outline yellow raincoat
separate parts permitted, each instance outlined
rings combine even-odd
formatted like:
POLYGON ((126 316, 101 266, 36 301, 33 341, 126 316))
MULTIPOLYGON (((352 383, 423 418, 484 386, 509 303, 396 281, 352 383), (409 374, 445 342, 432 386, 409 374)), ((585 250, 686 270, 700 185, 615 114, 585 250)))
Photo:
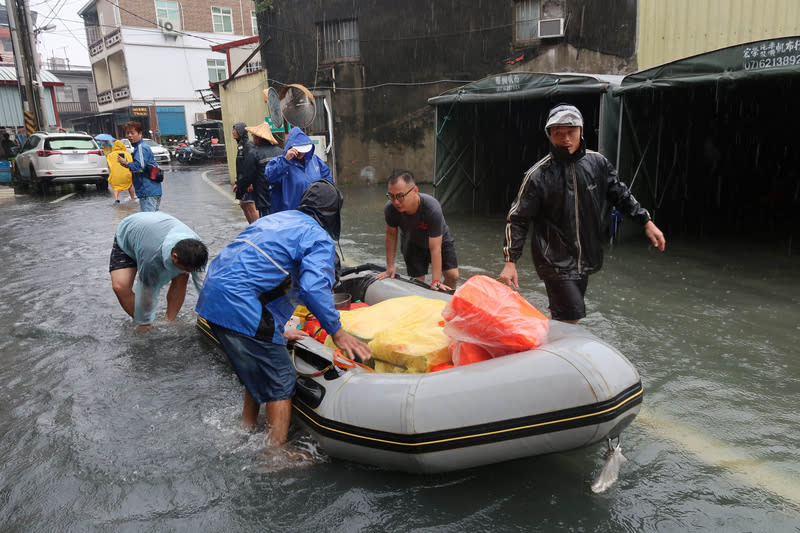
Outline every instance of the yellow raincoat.
POLYGON ((128 190, 132 185, 132 173, 118 162, 118 155, 122 153, 127 161, 132 161, 132 156, 126 151, 126 147, 120 140, 116 140, 113 145, 112 151, 106 156, 110 172, 108 181, 114 190, 121 191, 128 190))

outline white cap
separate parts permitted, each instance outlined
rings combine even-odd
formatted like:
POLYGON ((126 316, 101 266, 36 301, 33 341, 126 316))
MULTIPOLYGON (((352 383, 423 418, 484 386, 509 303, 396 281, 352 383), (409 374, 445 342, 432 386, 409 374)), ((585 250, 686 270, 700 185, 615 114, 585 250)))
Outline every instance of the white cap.
POLYGON ((559 104, 550 110, 545 127, 545 132, 549 137, 549 128, 556 126, 583 127, 583 118, 579 110, 574 106, 566 104, 559 104))
POLYGON ((292 147, 296 150, 301 153, 306 153, 310 151, 313 147, 313 144, 305 144, 303 145, 299 145, 292 147))

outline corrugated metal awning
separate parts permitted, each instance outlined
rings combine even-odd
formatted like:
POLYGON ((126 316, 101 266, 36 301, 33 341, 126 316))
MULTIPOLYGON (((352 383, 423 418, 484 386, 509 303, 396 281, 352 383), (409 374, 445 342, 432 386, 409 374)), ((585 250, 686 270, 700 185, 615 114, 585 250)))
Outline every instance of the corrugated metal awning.
MULTIPOLYGON (((16 68, 7 66, 0 66, 0 83, 5 84, 17 84, 19 79, 21 79, 17 74, 16 68)), ((60 79, 48 71, 41 69, 40 74, 42 82, 45 86, 63 86, 64 84, 60 79)))

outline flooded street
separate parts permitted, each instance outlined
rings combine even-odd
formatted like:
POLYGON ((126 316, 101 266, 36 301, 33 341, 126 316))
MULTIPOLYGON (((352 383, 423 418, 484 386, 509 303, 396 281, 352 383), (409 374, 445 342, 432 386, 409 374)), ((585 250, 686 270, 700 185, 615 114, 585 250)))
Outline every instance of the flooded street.
MULTIPOLYGON (((619 481, 605 493, 595 496, 589 488, 602 463, 602 446, 442 475, 414 476, 324 458, 301 467, 270 471, 262 454, 264 433, 250 434, 238 429, 242 389, 226 358, 203 341, 195 328, 196 292, 192 286, 176 322, 158 323, 149 334, 138 335, 111 290, 107 264, 116 226, 125 216, 140 211, 136 203, 113 204, 110 192, 61 188, 44 197, 1 189, 0 202, 2 280, 0 306, 0 531, 627 531, 800 531, 800 426, 796 403, 800 395, 800 257, 738 241, 694 242, 667 237, 667 252, 657 253, 638 235, 607 251, 604 270, 590 279, 584 327, 619 348, 639 369, 645 388, 643 412, 622 435, 623 463, 619 481)), ((161 209, 195 229, 214 256, 247 225, 239 207, 232 199, 225 166, 181 167, 174 164, 165 181, 161 209)), ((341 245, 347 263, 384 263, 384 186, 346 186, 341 245)), ((462 279, 474 274, 498 275, 502 267, 502 218, 452 217, 447 220, 455 240, 462 279)), ((519 268, 522 294, 541 309, 547 309, 544 287, 535 274, 527 245, 519 268)), ((292 437, 307 449, 316 450, 309 438, 294 430, 292 437)))

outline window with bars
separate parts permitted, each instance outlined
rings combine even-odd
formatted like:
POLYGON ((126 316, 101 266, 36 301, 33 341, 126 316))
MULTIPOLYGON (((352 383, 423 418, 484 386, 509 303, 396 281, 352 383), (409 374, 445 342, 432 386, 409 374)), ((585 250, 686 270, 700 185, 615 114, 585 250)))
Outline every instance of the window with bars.
POLYGON ((231 8, 219 7, 215 7, 211 6, 212 17, 213 31, 217 33, 233 33, 233 16, 231 8))
POLYGON ((226 63, 224 59, 207 59, 207 63, 209 78, 209 82, 218 82, 227 79, 227 74, 226 63))
POLYGON ((528 41, 538 38, 538 22, 540 18, 540 11, 539 0, 519 0, 515 6, 515 41, 528 41))
POLYGON ((356 19, 348 19, 321 23, 317 25, 320 46, 321 58, 321 62, 331 62, 358 59, 360 56, 360 50, 358 28, 356 19))
POLYGON ((257 61, 252 61, 246 64, 244 70, 245 73, 250 73, 257 72, 262 70, 262 65, 260 60, 255 60, 257 61))
POLYGON ((561 24, 565 15, 565 0, 517 0, 515 3, 515 8, 514 41, 519 42, 530 41, 549 36, 553 36, 552 32, 547 35, 539 35, 539 27, 541 21, 546 21, 548 24, 557 22, 561 24))

